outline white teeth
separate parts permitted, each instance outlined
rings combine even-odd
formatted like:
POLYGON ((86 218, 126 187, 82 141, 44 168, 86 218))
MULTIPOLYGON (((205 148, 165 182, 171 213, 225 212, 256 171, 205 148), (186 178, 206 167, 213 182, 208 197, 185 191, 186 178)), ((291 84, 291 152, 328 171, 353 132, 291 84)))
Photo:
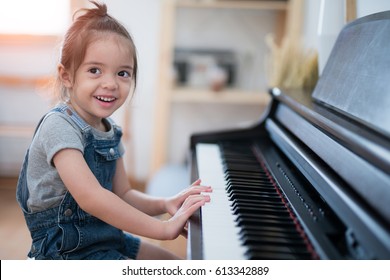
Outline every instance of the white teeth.
POLYGON ((108 97, 97 96, 94 98, 98 98, 96 99, 106 102, 111 102, 115 100, 117 98, 111 97, 112 98, 108 97))

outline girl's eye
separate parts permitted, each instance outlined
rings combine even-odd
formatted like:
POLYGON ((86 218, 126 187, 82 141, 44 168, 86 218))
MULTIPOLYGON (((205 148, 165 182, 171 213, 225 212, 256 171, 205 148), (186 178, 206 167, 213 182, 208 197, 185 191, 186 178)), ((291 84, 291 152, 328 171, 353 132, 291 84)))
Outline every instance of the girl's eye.
POLYGON ((129 72, 125 71, 121 71, 117 74, 121 77, 123 77, 127 78, 131 76, 129 72))
POLYGON ((101 71, 97 68, 92 68, 88 70, 90 73, 95 74, 101 74, 101 71))

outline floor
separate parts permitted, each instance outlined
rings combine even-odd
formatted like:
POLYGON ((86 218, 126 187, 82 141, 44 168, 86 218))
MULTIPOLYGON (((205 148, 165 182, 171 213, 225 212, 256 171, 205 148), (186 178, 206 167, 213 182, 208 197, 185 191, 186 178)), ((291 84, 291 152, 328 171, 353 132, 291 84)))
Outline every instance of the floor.
MULTIPOLYGON (((15 199, 15 192, 16 178, 0 178, 0 260, 21 260, 26 259, 26 255, 31 245, 31 239, 23 217, 23 215, 15 199)), ((184 259, 186 255, 186 239, 180 236, 178 239, 171 241, 161 241, 149 240, 173 252, 184 259)))
POLYGON ((25 259, 28 251, 31 245, 30 243, 31 239, 27 227, 26 227, 23 215, 15 199, 15 189, 16 179, 3 179, 0 180, 0 260, 14 260, 25 259))

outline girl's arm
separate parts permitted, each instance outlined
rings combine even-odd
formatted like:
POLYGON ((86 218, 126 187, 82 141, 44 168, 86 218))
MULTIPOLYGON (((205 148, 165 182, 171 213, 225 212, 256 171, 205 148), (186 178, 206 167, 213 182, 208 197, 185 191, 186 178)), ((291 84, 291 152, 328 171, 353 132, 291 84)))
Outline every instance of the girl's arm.
POLYGON ((148 215, 131 206, 115 194, 103 188, 99 183, 85 161, 81 152, 75 149, 65 149, 60 151, 54 156, 53 161, 63 182, 80 207, 85 211, 98 218, 120 229, 139 235, 155 239, 174 239, 180 234, 188 219, 196 209, 203 205, 209 198, 202 195, 194 195, 188 198, 174 217, 167 221, 163 222, 148 215))
POLYGON ((117 160, 116 172, 113 183, 113 192, 116 194, 128 203, 146 214, 153 216, 163 214, 168 212, 169 214, 174 215, 188 196, 200 194, 202 192, 207 192, 211 191, 211 187, 201 186, 200 184, 200 180, 195 181, 190 187, 184 190, 174 197, 170 198, 160 198, 151 196, 131 188, 124 168, 123 157, 117 160))

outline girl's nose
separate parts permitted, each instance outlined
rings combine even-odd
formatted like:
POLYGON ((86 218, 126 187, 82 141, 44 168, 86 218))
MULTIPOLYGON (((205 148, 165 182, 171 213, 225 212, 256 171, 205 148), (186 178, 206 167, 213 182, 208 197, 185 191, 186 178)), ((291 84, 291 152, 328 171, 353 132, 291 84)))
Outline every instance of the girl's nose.
POLYGON ((108 77, 107 75, 102 83, 102 87, 106 89, 113 90, 117 89, 118 85, 116 80, 114 76, 109 75, 108 77))

